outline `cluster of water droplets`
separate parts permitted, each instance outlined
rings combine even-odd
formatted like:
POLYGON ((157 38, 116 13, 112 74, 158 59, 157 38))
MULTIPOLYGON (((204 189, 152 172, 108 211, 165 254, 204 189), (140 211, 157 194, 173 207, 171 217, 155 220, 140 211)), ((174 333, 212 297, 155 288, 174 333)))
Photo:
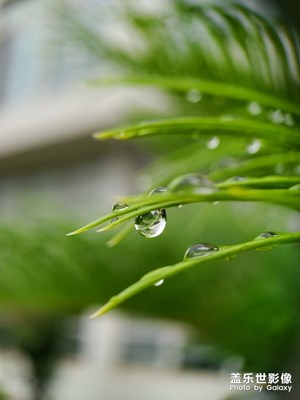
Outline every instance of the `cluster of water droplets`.
MULTIPOLYGON (((153 210, 146 213, 140 215, 135 218, 134 225, 136 231, 144 237, 149 238, 153 238, 159 236, 164 230, 166 226, 167 221, 166 210, 164 209, 156 209, 158 210, 153 210)), ((149 197, 154 195, 158 195, 167 191, 167 187, 159 187, 154 189, 149 193, 149 197)))

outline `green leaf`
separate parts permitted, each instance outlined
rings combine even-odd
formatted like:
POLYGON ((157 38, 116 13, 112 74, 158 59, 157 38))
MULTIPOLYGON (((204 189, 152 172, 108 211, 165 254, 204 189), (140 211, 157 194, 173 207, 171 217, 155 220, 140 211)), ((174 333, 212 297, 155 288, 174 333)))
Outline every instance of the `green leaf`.
POLYGON ((281 244, 300 242, 300 232, 296 232, 294 233, 278 233, 278 235, 260 240, 255 240, 235 245, 221 247, 219 250, 207 256, 188 260, 169 266, 156 269, 144 275, 141 279, 124 290, 112 298, 91 316, 91 318, 98 317, 109 311, 135 295, 152 286, 157 282, 161 280, 164 280, 184 271, 218 259, 223 259, 234 256, 238 254, 252 250, 256 250, 281 244))
POLYGON ((131 126, 94 134, 94 137, 99 140, 108 139, 112 138, 122 140, 132 138, 166 134, 170 135, 179 134, 194 134, 192 133, 211 134, 218 133, 218 135, 223 135, 237 137, 244 135, 247 137, 268 139, 277 143, 284 147, 300 147, 300 130, 270 123, 258 121, 242 119, 228 119, 220 117, 183 117, 179 118, 173 118, 149 122, 145 122, 131 126))

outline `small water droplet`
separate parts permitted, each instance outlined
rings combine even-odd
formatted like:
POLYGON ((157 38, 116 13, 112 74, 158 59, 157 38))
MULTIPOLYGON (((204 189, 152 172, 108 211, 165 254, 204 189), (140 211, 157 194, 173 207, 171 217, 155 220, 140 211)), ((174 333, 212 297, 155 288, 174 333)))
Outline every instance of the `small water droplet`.
POLYGON ((112 223, 118 220, 120 218, 114 217, 116 218, 112 218, 110 221, 110 223, 112 223))
MULTIPOLYGON (((254 240, 264 240, 264 239, 278 236, 278 234, 274 232, 268 231, 269 232, 264 232, 257 236, 254 240)), ((258 251, 263 251, 273 249, 271 248, 275 246, 274 245, 270 245, 268 246, 267 246, 256 249, 258 251)))
POLYGON ((188 190, 196 194, 209 194, 213 193, 217 191, 217 187, 206 177, 201 175, 195 174, 187 174, 174 179, 169 186, 170 191, 176 192, 188 190))
POLYGON ((300 184, 297 184, 289 188, 289 190, 300 190, 300 184))
POLYGON ((119 212, 124 210, 128 208, 128 205, 125 203, 119 202, 115 204, 114 205, 112 209, 113 212, 119 212))
POLYGON ((145 213, 136 217, 134 226, 135 226, 136 231, 146 238, 153 238, 159 236, 164 230, 166 226, 166 209, 159 209, 161 210, 156 210, 145 213))
POLYGON ((294 167, 294 172, 296 175, 300 175, 300 164, 294 167))
POLYGON ((209 203, 215 206, 220 204, 220 201, 212 201, 214 202, 211 202, 209 203))
POLYGON ((262 109, 261 107, 257 102, 253 101, 247 105, 247 110, 251 115, 256 116, 260 115, 262 111, 262 109))
POLYGON ((125 139, 126 137, 126 133, 123 131, 118 133, 114 136, 118 139, 125 139))
POLYGON ((220 117, 220 118, 222 122, 227 122, 235 120, 235 117, 233 115, 229 114, 225 114, 220 117))
POLYGON ((251 154, 255 154, 256 153, 260 150, 261 146, 261 141, 258 139, 254 139, 252 142, 247 145, 246 149, 247 153, 251 154))
POLYGON ((246 181, 246 178, 242 176, 233 176, 226 180, 226 182, 239 182, 246 181))
POLYGON ((186 96, 187 100, 192 103, 196 103, 202 100, 202 95, 199 90, 198 90, 194 88, 189 91, 188 92, 186 96))
POLYGON ((213 137, 208 141, 206 145, 208 149, 215 149, 219 146, 220 142, 220 140, 217 136, 213 137))
POLYGON ((220 249, 215 245, 207 243, 199 243, 189 247, 185 253, 184 257, 184 261, 190 259, 207 256, 214 253, 220 249))
POLYGON ((179 209, 183 207, 182 203, 181 205, 180 203, 177 207, 178 209, 179 207, 179 209))
POLYGON ((148 197, 159 194, 164 193, 168 191, 167 187, 159 187, 157 188, 156 188, 150 191, 149 195, 148 197))
POLYGON ((254 240, 259 240, 272 237, 278 236, 278 234, 277 233, 268 231, 269 232, 264 232, 257 236, 254 240))
POLYGON ((237 255, 238 254, 232 254, 226 257, 225 258, 226 261, 231 261, 235 259, 236 259, 237 255))
POLYGON ((164 282, 164 279, 160 279, 160 280, 156 282, 153 286, 157 287, 161 286, 164 282))
POLYGON ((271 122, 273 122, 275 124, 282 124, 284 121, 284 116, 281 110, 279 109, 277 110, 268 112, 268 116, 271 122))
POLYGON ((285 125, 286 125, 290 127, 294 126, 295 124, 294 118, 293 118, 292 114, 288 113, 284 115, 284 121, 285 125))
POLYGON ((282 163, 277 163, 274 168, 275 173, 278 174, 283 174, 285 170, 284 164, 282 163))

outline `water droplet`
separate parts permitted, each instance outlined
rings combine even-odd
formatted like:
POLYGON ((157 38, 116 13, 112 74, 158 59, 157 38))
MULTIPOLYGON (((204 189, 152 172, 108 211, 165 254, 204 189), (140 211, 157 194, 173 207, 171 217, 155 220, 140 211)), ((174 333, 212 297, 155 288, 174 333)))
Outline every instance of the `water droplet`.
POLYGON ((294 172, 296 175, 300 175, 300 164, 294 167, 294 172))
POLYGON ((220 201, 212 201, 214 202, 211 202, 209 203, 215 206, 220 204, 220 201))
POLYGON ((153 286, 157 287, 161 286, 164 282, 164 279, 160 279, 160 280, 156 282, 153 286))
POLYGON ((200 243, 192 246, 187 249, 184 256, 184 261, 188 259, 190 259, 207 256, 214 253, 220 249, 216 246, 212 244, 204 243, 200 243))
POLYGON ((217 191, 217 187, 209 179, 204 176, 196 174, 187 174, 174 179, 169 186, 170 191, 176 192, 183 191, 188 190, 186 191, 191 191, 196 194, 210 194, 217 191))
POLYGON ((156 188, 150 191, 149 196, 149 197, 155 195, 167 192, 168 191, 167 187, 159 187, 157 188, 156 188))
POLYGON ((177 207, 178 209, 179 207, 179 209, 183 207, 182 203, 181 205, 180 203, 177 207))
POLYGON ((143 236, 147 238, 153 238, 159 236, 164 230, 166 226, 166 210, 164 209, 157 210, 151 211, 136 217, 135 220, 135 229, 143 236))
POLYGON ((202 95, 198 90, 194 88, 189 91, 188 92, 186 96, 187 100, 192 103, 196 103, 202 100, 202 95))
POLYGON ((246 148, 247 153, 251 154, 255 154, 256 153, 260 150, 261 146, 261 141, 258 139, 254 139, 251 143, 250 142, 246 148))
MULTIPOLYGON (((264 239, 278 236, 278 234, 274 232, 270 232, 264 232, 257 236, 254 240, 264 240, 264 239)), ((256 249, 258 251, 263 251, 273 249, 271 248, 275 246, 273 245, 270 245, 256 249)))
POLYGON ((268 116, 271 122, 273 122, 275 124, 282 124, 284 121, 284 116, 281 110, 279 109, 277 110, 268 112, 268 116))
POLYGON ((225 114, 220 117, 221 121, 225 122, 230 121, 236 120, 235 119, 235 117, 233 115, 229 114, 225 114))
POLYGON ((274 168, 275 173, 278 174, 283 174, 285 170, 284 164, 282 163, 277 163, 274 168))
POLYGON ((206 145, 208 149, 215 149, 219 146, 220 142, 220 139, 217 137, 212 137, 207 143, 206 145))
POLYGON ((226 257, 225 258, 226 261, 230 261, 234 260, 237 256, 237 254, 232 254, 226 257))
POLYGON ((272 237, 278 236, 278 234, 277 233, 268 231, 269 232, 264 232, 257 236, 254 240, 259 240, 272 237))
POLYGON ((262 109, 261 107, 257 102, 253 101, 247 105, 247 110, 251 115, 256 116, 260 115, 262 111, 262 109))
POLYGON ((125 203, 119 202, 115 204, 114 205, 112 209, 113 212, 119 212, 124 210, 128 208, 128 205, 125 203))
POLYGON ((120 218, 114 217, 116 218, 112 218, 110 221, 110 223, 112 223, 118 220, 120 218))
POLYGON ((289 190, 300 190, 300 184, 297 184, 289 188, 289 190))
POLYGON ((293 118, 292 114, 288 113, 284 115, 284 121, 285 125, 286 125, 290 127, 294 126, 295 124, 294 118, 293 118))
POLYGON ((246 178, 241 176, 233 176, 226 180, 226 182, 239 182, 246 181, 246 178))

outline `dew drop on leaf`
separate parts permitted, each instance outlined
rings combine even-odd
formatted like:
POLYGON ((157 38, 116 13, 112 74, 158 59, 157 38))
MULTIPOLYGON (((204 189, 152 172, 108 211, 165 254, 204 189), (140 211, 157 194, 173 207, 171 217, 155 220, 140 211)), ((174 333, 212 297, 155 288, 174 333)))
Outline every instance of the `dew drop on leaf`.
POLYGON ((189 191, 193 192, 195 194, 209 194, 213 193, 217 191, 217 187, 206 177, 201 175, 195 174, 187 174, 174 179, 170 184, 169 188, 172 192, 189 191))
POLYGON ((285 171, 285 167, 283 163, 278 163, 274 166, 274 170, 276 174, 283 174, 285 171))
POLYGON ((246 150, 248 154, 255 154, 260 150, 261 146, 261 141, 259 139, 255 139, 247 145, 246 150))
POLYGON ((293 118, 292 114, 288 113, 284 115, 284 121, 285 125, 286 125, 290 127, 294 126, 295 124, 294 118, 293 118))
POLYGON ((153 286, 157 287, 161 286, 164 282, 164 279, 161 279, 155 283, 154 284, 153 286))
MULTIPOLYGON (((278 234, 274 232, 268 231, 269 232, 264 232, 257 236, 254 240, 264 240, 264 239, 278 236, 278 234)), ((273 245, 270 245, 263 247, 255 249, 258 251, 263 251, 273 249, 271 248, 275 246, 273 245)))
POLYGON ((220 144, 220 140, 219 138, 215 136, 208 140, 207 145, 206 143, 207 148, 213 150, 211 149, 216 149, 219 145, 220 144))
POLYGON ((226 182, 239 182, 246 181, 246 178, 242 176, 233 176, 226 180, 226 182))
POLYGON ((261 106, 258 103, 254 101, 252 102, 251 102, 247 105, 247 109, 248 113, 254 116, 257 116, 261 114, 262 110, 261 106))
POLYGON ((112 209, 113 212, 117 212, 122 211, 128 208, 128 205, 125 203, 119 202, 115 204, 114 205, 112 209))
POLYGON ((189 247, 185 253, 184 257, 184 261, 195 258, 207 256, 212 254, 219 250, 219 248, 215 245, 207 243, 199 243, 189 247))
POLYGON ((150 191, 149 196, 149 197, 155 195, 167 192, 168 191, 167 187, 159 187, 157 188, 156 188, 150 191))
POLYGON ((268 115, 270 121, 274 123, 274 124, 278 124, 278 125, 283 123, 285 119, 284 116, 284 115, 280 109, 277 110, 268 112, 270 113, 268 115))
POLYGON ((259 240, 272 237, 278 236, 278 234, 277 233, 268 231, 269 232, 264 232, 257 236, 254 240, 259 240))
POLYGON ((156 210, 145 213, 136 217, 134 225, 137 232, 143 236, 147 238, 153 238, 159 236, 164 230, 166 226, 166 209, 159 209, 161 210, 156 210))
POLYGON ((110 223, 112 223, 118 220, 118 219, 116 216, 114 219, 113 217, 110 221, 110 223))
POLYGON ((188 92, 186 96, 187 100, 192 103, 196 103, 202 100, 202 95, 198 90, 194 88, 189 91, 188 92))

